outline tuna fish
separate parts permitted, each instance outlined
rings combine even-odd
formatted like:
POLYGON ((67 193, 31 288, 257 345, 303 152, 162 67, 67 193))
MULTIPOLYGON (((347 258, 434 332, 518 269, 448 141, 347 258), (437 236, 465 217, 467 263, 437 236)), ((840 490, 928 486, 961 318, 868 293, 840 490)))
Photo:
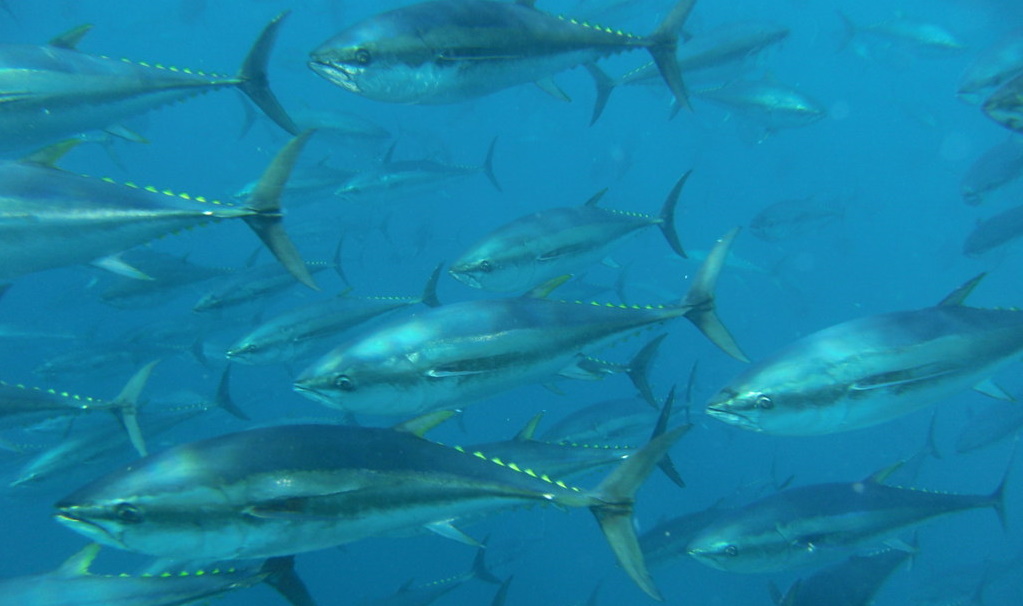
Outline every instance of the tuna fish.
POLYGON ((274 557, 321 549, 370 537, 414 529, 468 515, 535 503, 588 508, 593 512, 624 569, 645 592, 659 599, 639 549, 632 520, 633 494, 685 429, 669 431, 620 464, 595 490, 582 490, 510 462, 430 442, 411 432, 392 429, 326 425, 289 425, 250 430, 177 446, 108 475, 72 493, 56 504, 58 522, 101 543, 121 549, 163 557, 225 559, 274 557))
POLYGON ((1018 359, 1023 351, 1023 311, 972 308, 961 304, 983 276, 979 276, 960 287, 935 307, 878 315, 845 322, 808 335, 753 366, 722 389, 707 405, 707 414, 723 422, 752 431, 778 435, 822 435, 876 425, 926 407, 973 386, 999 397, 1009 398, 988 380, 996 371, 1018 359))
POLYGON ((252 47, 238 75, 232 77, 158 64, 85 54, 74 48, 91 26, 83 26, 54 39, 47 45, 0 44, 0 149, 25 149, 56 141, 84 131, 110 127, 129 117, 212 90, 237 87, 286 131, 297 135, 299 131, 269 89, 266 71, 267 61, 279 28, 288 13, 282 13, 268 24, 252 47))
POLYGON ((667 197, 658 217, 603 208, 596 206, 604 192, 599 193, 582 206, 550 209, 519 218, 494 230, 472 246, 455 261, 450 270, 451 275, 468 286, 495 292, 520 292, 562 275, 576 273, 604 257, 611 245, 644 228, 655 226, 661 231, 672 250, 681 257, 686 257, 675 228, 675 213, 680 193, 689 176, 688 171, 677 182, 667 197))
POLYGON ((614 29, 545 13, 534 8, 535 0, 501 2, 490 0, 436 0, 418 3, 376 15, 337 34, 312 52, 309 66, 328 81, 347 90, 375 100, 400 103, 453 103, 486 95, 520 84, 538 82, 549 90, 556 89, 550 79, 556 73, 580 65, 588 65, 598 81, 598 95, 593 120, 598 117, 611 89, 603 87, 594 63, 603 57, 642 48, 649 51, 680 107, 688 106, 686 92, 674 57, 678 33, 696 0, 679 0, 651 36, 636 36, 614 29))
POLYGON ((310 287, 316 288, 297 250, 284 231, 279 203, 280 192, 300 151, 308 138, 307 134, 294 139, 279 152, 246 205, 236 206, 205 198, 137 184, 75 174, 55 168, 55 163, 71 146, 59 144, 36 153, 23 160, 0 162, 0 281, 42 270, 91 262, 141 279, 145 276, 119 259, 117 253, 179 230, 227 219, 240 219, 246 222, 295 278, 310 287))
POLYGON ((687 296, 675 304, 649 307, 558 301, 531 296, 508 299, 466 301, 431 309, 357 336, 322 357, 300 375, 293 386, 298 392, 325 405, 358 414, 406 416, 453 407, 460 408, 494 394, 532 382, 543 381, 559 373, 572 375, 582 352, 595 350, 630 334, 684 315, 727 354, 740 359, 746 359, 714 312, 713 287, 737 230, 731 231, 716 247, 696 276, 687 296))

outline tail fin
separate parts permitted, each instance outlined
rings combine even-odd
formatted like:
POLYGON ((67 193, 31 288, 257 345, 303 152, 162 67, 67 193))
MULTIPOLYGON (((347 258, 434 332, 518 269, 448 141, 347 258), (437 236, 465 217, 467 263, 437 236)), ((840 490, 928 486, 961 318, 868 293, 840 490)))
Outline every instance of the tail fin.
POLYGON ((854 22, 843 12, 840 9, 837 13, 842 22, 843 28, 841 35, 839 37, 836 52, 840 52, 846 49, 857 33, 858 29, 854 22))
POLYGON ((147 451, 137 417, 139 399, 153 370, 160 360, 156 360, 147 364, 134 374, 113 402, 117 407, 118 415, 127 433, 131 443, 140 456, 147 456, 147 451))
POLYGON ((493 157, 497 139, 496 135, 492 140, 488 148, 482 167, 484 173, 498 192, 503 192, 503 190, 497 179, 493 169, 493 157))
POLYGON ((270 558, 263 563, 262 571, 267 574, 263 582, 269 585, 273 588, 293 606, 318 606, 302 580, 297 574, 294 568, 294 556, 270 558))
POLYGON ((509 576, 501 585, 495 595, 491 603, 491 606, 505 606, 508 590, 514 576, 509 576))
POLYGON ((736 227, 719 240, 710 252, 697 274, 690 289, 680 304, 683 308, 687 308, 685 315, 708 339, 729 355, 743 362, 750 362, 730 333, 717 316, 715 308, 714 290, 718 276, 726 260, 730 247, 740 229, 736 227))
POLYGON ((440 307, 442 304, 437 295, 437 287, 444 265, 442 261, 433 271, 426 284, 420 299, 423 304, 429 307, 440 307))
POLYGON ((667 335, 663 334, 654 338, 637 353, 628 364, 627 374, 643 398, 652 406, 656 408, 657 403, 649 383, 649 369, 661 343, 667 335))
POLYGON ((486 539, 484 539, 484 546, 478 549, 470 570, 468 573, 468 578, 474 578, 492 584, 501 584, 502 580, 498 578, 486 567, 485 558, 486 549, 485 547, 486 539))
POLYGON ((584 66, 594 79, 596 90, 596 97, 593 112, 591 118, 590 127, 598 120, 605 108, 611 94, 616 86, 616 82, 605 73, 597 64, 592 62, 584 64, 584 66))
POLYGON ((291 11, 285 11, 274 18, 264 29, 251 48, 245 59, 238 75, 239 89, 247 96, 269 117, 283 129, 293 135, 300 135, 300 130, 283 108, 269 87, 267 68, 270 53, 275 41, 280 25, 291 11))
POLYGON ((230 374, 231 366, 229 363, 225 368, 221 376, 218 386, 215 398, 215 403, 217 406, 238 419, 247 421, 252 419, 232 400, 230 393, 230 374))
MULTIPOLYGON (((675 397, 675 386, 673 386, 665 400, 650 439, 652 440, 665 433, 673 408, 675 397)), ((658 463, 658 466, 668 479, 681 488, 685 488, 686 484, 677 470, 669 454, 666 453, 658 463)))
POLYGON ((679 66, 676 57, 676 51, 679 33, 695 4, 695 0, 679 0, 655 31, 649 36, 651 43, 648 49, 658 69, 676 100, 671 114, 673 118, 681 108, 691 109, 679 66))
POLYGON ((1005 506, 1005 497, 1007 484, 1016 458, 1016 454, 1019 444, 1019 439, 1017 438, 1013 446, 1009 461, 998 486, 989 496, 990 504, 995 510, 1003 530, 1008 532, 1008 521, 1005 506))
POLYGON ((628 458, 595 489, 593 495, 602 502, 590 507, 598 522, 619 563, 642 590, 655 599, 663 600, 647 570, 636 534, 632 516, 635 493, 669 449, 690 427, 680 427, 659 436, 628 458))
POLYGON ((692 172, 690 169, 678 180, 673 188, 669 193, 660 212, 659 217, 660 221, 658 225, 669 245, 676 254, 683 258, 688 258, 682 246, 675 227, 675 214, 681 191, 692 172))
POLYGON ((280 198, 284 187, 298 157, 313 131, 308 131, 292 139, 276 156, 255 187, 249 201, 249 205, 256 213, 243 219, 280 262, 297 280, 316 291, 318 288, 297 249, 284 230, 280 205, 280 198))
POLYGON ((344 240, 344 233, 338 239, 333 258, 333 265, 335 272, 342 281, 343 284, 350 287, 351 283, 345 274, 342 263, 342 251, 344 240))

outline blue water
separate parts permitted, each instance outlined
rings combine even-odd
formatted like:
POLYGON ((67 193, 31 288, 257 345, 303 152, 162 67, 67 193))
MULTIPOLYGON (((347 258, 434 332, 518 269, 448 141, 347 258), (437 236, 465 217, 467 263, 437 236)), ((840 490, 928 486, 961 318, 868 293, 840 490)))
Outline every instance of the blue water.
MULTIPOLYGON (((79 50, 232 74, 262 26, 279 11, 292 8, 271 60, 270 82, 286 108, 344 109, 388 128, 398 139, 397 157, 479 163, 492 136, 500 137, 494 166, 505 192, 501 194, 479 175, 387 203, 329 200, 289 208, 286 221, 307 260, 330 260, 337 237, 344 234, 344 269, 359 294, 416 294, 435 263, 452 259, 487 231, 521 215, 552 207, 579 204, 606 186, 608 207, 654 213, 679 175, 693 169, 679 208, 678 229, 686 248, 706 251, 716 238, 780 199, 849 194, 845 219, 805 237, 768 244, 742 233, 733 253, 765 271, 726 269, 718 288, 719 314, 754 361, 812 331, 855 317, 931 305, 975 273, 991 272, 970 301, 977 306, 1013 306, 1023 302, 1020 248, 1007 247, 976 259, 962 256, 961 243, 978 220, 1010 207, 1023 191, 1018 184, 991 196, 984 208, 966 207, 959 196, 959 179, 973 160, 1008 133, 954 95, 959 77, 978 53, 1023 20, 1023 8, 1009 0, 948 0, 853 3, 789 0, 699 1, 686 29, 694 33, 735 20, 765 20, 791 28, 790 39, 761 57, 753 70, 795 86, 827 107, 830 117, 808 127, 781 131, 760 143, 748 142, 740 118, 700 100, 669 123, 667 94, 661 85, 617 89, 601 121, 588 127, 593 87, 581 69, 557 77, 574 102, 562 104, 529 85, 451 106, 396 106, 365 100, 329 84, 304 67, 308 52, 343 26, 406 2, 244 1, 8 0, 15 17, 0 12, 0 41, 36 44, 86 21, 95 25, 79 50), (962 53, 936 55, 911 48, 837 48, 840 7, 865 24, 901 13, 945 26, 968 44, 962 53)), ((760 436, 706 419, 699 411, 704 400, 742 369, 682 321, 672 324, 651 378, 658 394, 684 381, 694 360, 700 363, 692 413, 696 427, 673 451, 688 487, 681 491, 656 474, 638 496, 637 519, 640 529, 749 489, 743 487, 793 475, 797 484, 854 480, 919 451, 932 416, 927 411, 862 431, 803 440, 760 436)), ((61 164, 70 169, 223 199, 257 176, 287 138, 263 117, 240 139, 244 113, 237 94, 223 90, 128 121, 150 144, 113 143, 115 161, 98 146, 81 146, 61 164)), ((589 513, 536 509, 503 513, 467 529, 475 536, 492 535, 489 556, 500 576, 516 575, 507 604, 578 604, 603 580, 600 604, 641 603, 646 600, 619 569, 589 513)), ((375 539, 298 557, 299 572, 324 606, 385 596, 412 577, 423 582, 459 573, 469 565, 473 550, 435 536, 375 539)), ((82 342, 113 340, 126 329, 159 319, 188 316, 197 293, 190 290, 154 310, 117 310, 99 303, 98 270, 75 267, 20 277, 1 304, 2 323, 77 335, 82 342)), ((920 529, 921 551, 912 570, 895 573, 877 604, 913 604, 930 578, 949 579, 948 570, 980 570, 987 559, 1009 559, 1021 550, 1018 524, 1003 532, 991 511, 973 511, 934 521, 920 529)), ((83 539, 50 520, 51 503, 82 483, 115 467, 117 462, 84 463, 71 479, 36 488, 3 491, 3 577, 52 569, 83 545, 83 539)), ((620 376, 598 383, 561 382, 562 396, 532 385, 474 405, 466 415, 467 435, 454 425, 437 430, 438 440, 468 443, 511 437, 539 409, 552 419, 603 398, 629 396, 633 388, 620 376)), ((912 485, 938 490, 986 494, 996 485, 1010 455, 1005 443, 969 456, 956 456, 952 447, 962 425, 986 404, 984 396, 966 392, 937 407, 937 441, 946 457, 925 462, 912 485)), ((681 559, 653 573, 669 604, 769 604, 767 581, 786 587, 798 574, 737 576, 681 559)), ((613 261, 630 269, 626 288, 634 302, 658 303, 681 296, 696 265, 675 260, 660 236, 651 229, 612 252, 613 261)), ((285 418, 327 418, 328 410, 290 391, 291 369, 238 366, 233 376, 233 398, 261 424, 285 418)), ((113 398, 130 375, 69 377, 51 386, 32 374, 32 368, 69 346, 65 341, 40 340, 6 345, 0 379, 113 398)), ((152 247, 205 265, 242 266, 259 244, 243 225, 219 224, 157 241, 152 247)), ((203 367, 185 353, 164 360, 145 393, 153 400, 182 389, 211 394, 222 364, 203 367)), ((364 167, 382 155, 387 145, 339 144, 321 138, 309 146, 303 159, 364 167)), ((652 30, 670 3, 647 0, 613 10, 611 25, 642 33, 652 30)), ((156 441, 155 447, 245 428, 243 423, 216 412, 156 441)), ((296 289, 256 307, 224 311, 223 322, 267 317, 316 296, 296 289)), ((494 588, 471 582, 440 603, 487 604, 494 588)), ((280 604, 280 598, 263 586, 223 598, 221 604, 280 604)), ((146 559, 105 549, 98 566, 105 570, 137 570, 146 559)), ((608 73, 619 74, 648 60, 639 51, 602 62, 608 73)), ((454 301, 483 296, 444 276, 440 299, 454 301)), ((989 604, 1020 604, 1022 588, 995 586, 989 604)), ((1018 365, 997 377, 1006 391, 1023 396, 1018 365)), ((587 282, 612 285, 619 270, 600 266, 587 273, 587 282)), ((625 362, 642 341, 633 339, 600 355, 625 362)), ((1010 521, 1018 520, 1021 488, 1014 481, 1008 499, 1010 521)), ((579 10, 576 1, 540 1, 540 8, 553 12, 579 10)), ((318 277, 326 297, 344 286, 327 271, 318 277)), ((208 350, 221 352, 241 330, 209 339, 208 350)), ((5 452, 0 461, 12 473, 24 460, 5 452)), ((24 442, 45 442, 47 435, 27 435, 24 442)))

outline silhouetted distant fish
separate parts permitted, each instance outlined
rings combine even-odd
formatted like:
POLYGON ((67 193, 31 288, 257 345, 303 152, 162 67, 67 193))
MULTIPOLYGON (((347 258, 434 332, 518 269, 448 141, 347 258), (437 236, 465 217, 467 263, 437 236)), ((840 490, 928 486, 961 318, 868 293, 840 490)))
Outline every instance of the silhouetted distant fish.
POLYGON ((1004 245, 1023 235, 1023 206, 1017 206, 983 221, 968 235, 963 247, 963 253, 969 256, 979 255, 1004 245))
MULTIPOLYGON (((744 21, 727 24, 694 36, 679 47, 676 57, 681 72, 684 73, 716 68, 729 63, 742 61, 759 53, 765 49, 784 40, 789 34, 788 28, 767 22, 751 21, 744 21)), ((656 67, 652 62, 625 74, 620 80, 620 84, 636 84, 649 82, 659 77, 656 67)))
POLYGON ((961 190, 964 201, 970 205, 977 205, 983 202, 984 195, 993 192, 1019 178, 1023 173, 1023 139, 1015 136, 1008 140, 995 145, 980 156, 968 169, 961 182, 961 190))
POLYGON ((754 216, 750 223, 750 230, 753 235, 765 241, 774 242, 794 238, 815 232, 828 225, 844 218, 845 204, 834 199, 825 199, 818 197, 807 197, 809 198, 785 200, 769 205, 754 216))
POLYGON ((1012 131, 1023 133, 1023 73, 1020 73, 1002 85, 986 100, 982 106, 984 113, 993 120, 1012 131))
POLYGON ((711 101, 735 112, 755 129, 754 138, 755 142, 762 141, 779 130, 808 126, 826 117, 827 111, 823 106, 795 88, 780 83, 767 80, 751 81, 737 80, 716 88, 694 91, 694 96, 711 101))
POLYGON ((961 98, 977 103, 982 101, 984 96, 1023 71, 1023 30, 1014 33, 982 52, 965 72, 960 82, 958 93, 961 98))
POLYGON ((993 402, 985 405, 983 409, 975 414, 963 425, 955 446, 956 452, 962 454, 985 448, 1017 433, 1023 428, 1023 407, 1017 402, 993 402))
POLYGON ((965 44, 946 28, 938 24, 912 20, 901 16, 868 25, 855 24, 847 15, 838 11, 844 27, 844 36, 840 41, 840 47, 846 46, 855 37, 865 35, 875 37, 882 43, 903 45, 911 49, 920 50, 948 52, 960 51, 966 48, 965 44))
POLYGON ((772 592, 775 603, 779 606, 872 606, 876 595, 892 573, 911 556, 911 552, 904 549, 887 548, 878 552, 865 555, 853 555, 843 562, 819 571, 807 578, 796 581, 783 596, 772 586, 772 592))

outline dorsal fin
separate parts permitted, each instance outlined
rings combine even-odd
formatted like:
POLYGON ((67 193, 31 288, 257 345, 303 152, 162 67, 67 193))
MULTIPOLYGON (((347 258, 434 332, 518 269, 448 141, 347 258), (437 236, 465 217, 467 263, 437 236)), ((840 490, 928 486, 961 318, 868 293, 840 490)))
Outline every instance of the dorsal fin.
POLYGON ((69 139, 48 146, 35 151, 21 160, 22 162, 38 164, 52 168, 57 168, 56 163, 71 150, 81 143, 82 139, 69 139))
POLYGON ((572 278, 572 275, 567 274, 552 279, 538 285, 526 292, 523 296, 525 298, 533 298, 542 299, 546 297, 557 288, 572 278))
POLYGON ((99 553, 101 546, 96 543, 91 543, 69 558, 57 569, 56 574, 70 577, 77 576, 81 576, 89 574, 89 567, 99 553))
POLYGON ((864 480, 865 483, 882 484, 894 473, 904 465, 905 461, 899 461, 873 473, 864 480))
POLYGON ((587 207, 593 206, 593 207, 597 206, 602 197, 605 195, 609 188, 604 188, 598 192, 590 198, 583 205, 587 207))
POLYGON ((419 437, 424 437, 426 433, 449 419, 457 413, 451 410, 443 410, 427 413, 398 424, 393 427, 394 430, 413 434, 419 437))
POLYGON ((381 162, 381 163, 385 165, 389 164, 393 162, 393 155, 397 144, 397 140, 391 144, 381 162))
POLYGON ((960 306, 964 304, 965 300, 972 292, 982 279, 986 276, 986 271, 972 278, 958 287, 938 303, 937 307, 948 306, 960 306))
POLYGON ((83 24, 69 30, 51 39, 48 43, 49 46, 71 50, 76 50, 77 45, 86 34, 93 28, 93 24, 83 24))
POLYGON ((540 412, 530 419, 524 427, 516 435, 513 439, 516 441, 530 441, 534 440, 534 436, 538 425, 544 416, 544 412, 540 412))

